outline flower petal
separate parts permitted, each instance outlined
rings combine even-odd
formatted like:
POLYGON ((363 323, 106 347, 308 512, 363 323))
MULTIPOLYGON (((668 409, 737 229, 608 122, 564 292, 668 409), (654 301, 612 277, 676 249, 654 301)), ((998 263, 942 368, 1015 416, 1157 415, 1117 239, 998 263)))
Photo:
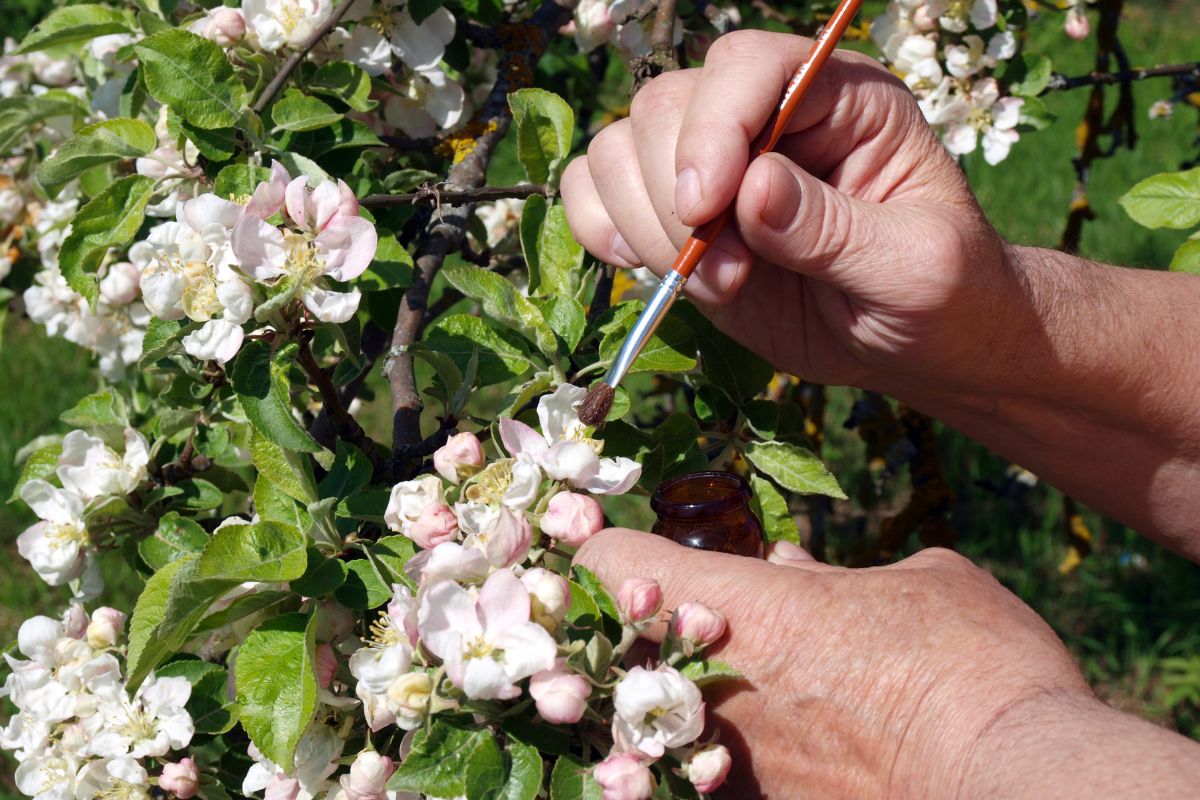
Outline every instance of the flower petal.
POLYGON ((534 456, 539 456, 548 449, 548 445, 541 435, 527 424, 510 418, 500 418, 499 423, 499 429, 502 442, 507 452, 514 457, 522 453, 527 453, 534 456))
POLYGON ((357 289, 349 292, 337 292, 317 287, 312 287, 304 292, 303 301, 306 308, 320 321, 332 323, 345 323, 353 317, 359 306, 361 295, 357 289))
POLYGON ((613 495, 619 495, 628 492, 641 476, 642 466, 635 461, 622 457, 612 459, 600 459, 598 473, 590 478, 576 485, 594 494, 613 495))
POLYGON ((339 215, 333 218, 315 239, 316 248, 325 259, 325 274, 339 281, 349 281, 359 276, 367 269, 375 255, 378 240, 374 225, 360 217, 343 217, 339 215))
POLYGON ((253 215, 245 214, 234 228, 231 241, 233 251, 243 272, 256 280, 267 280, 285 274, 286 253, 284 237, 278 229, 253 215))
POLYGON ((182 339, 183 348, 189 355, 201 360, 215 360, 219 363, 224 364, 233 358, 240 348, 244 335, 241 327, 223 319, 214 319, 207 322, 198 330, 190 334, 182 339))

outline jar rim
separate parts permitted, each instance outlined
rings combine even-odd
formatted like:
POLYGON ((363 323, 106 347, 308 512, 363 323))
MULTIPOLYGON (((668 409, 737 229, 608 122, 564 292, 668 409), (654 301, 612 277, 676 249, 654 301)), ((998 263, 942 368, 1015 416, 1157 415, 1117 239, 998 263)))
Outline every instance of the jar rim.
POLYGON ((712 470, 685 474, 666 480, 656 487, 650 501, 651 509, 658 514, 676 518, 690 518, 716 516, 746 505, 749 501, 751 496, 750 486, 743 477, 735 473, 712 470), (690 502, 681 502, 670 499, 670 492, 682 483, 697 480, 706 480, 720 482, 726 489, 726 493, 713 499, 690 502))

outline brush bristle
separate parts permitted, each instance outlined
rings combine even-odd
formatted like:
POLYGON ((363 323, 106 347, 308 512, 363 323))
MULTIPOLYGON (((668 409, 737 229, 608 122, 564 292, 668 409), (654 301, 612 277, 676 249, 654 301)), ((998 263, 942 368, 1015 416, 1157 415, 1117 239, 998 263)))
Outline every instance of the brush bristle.
POLYGON ((614 402, 615 394, 615 388, 605 383, 598 383, 590 389, 580 405, 578 413, 581 421, 588 426, 597 427, 605 422, 614 402))

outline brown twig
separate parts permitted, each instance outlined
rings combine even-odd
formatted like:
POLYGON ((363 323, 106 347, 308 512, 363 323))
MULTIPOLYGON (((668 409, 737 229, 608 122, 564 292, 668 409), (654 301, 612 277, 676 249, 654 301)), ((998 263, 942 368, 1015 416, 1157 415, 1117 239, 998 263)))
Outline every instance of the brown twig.
POLYGON ((329 376, 317 363, 308 342, 302 340, 298 356, 298 362, 320 394, 324 410, 334 431, 337 436, 361 450, 377 471, 382 468, 384 460, 373 440, 368 436, 355 418, 351 415, 343 404, 342 398, 329 376))
POLYGON ((209 458, 196 454, 194 440, 196 431, 194 427, 184 446, 180 451, 175 461, 163 465, 160 472, 163 485, 174 485, 208 469, 212 465, 209 458))
POLYGON ((630 66, 634 76, 633 95, 646 83, 664 72, 678 70, 680 66, 675 50, 674 35, 676 23, 676 0, 658 0, 654 12, 654 22, 650 33, 651 51, 649 55, 632 61, 630 66))
POLYGON ((1160 77, 1191 75, 1200 79, 1200 62, 1162 65, 1148 68, 1141 68, 1115 72, 1093 72, 1079 76, 1069 77, 1059 73, 1052 74, 1047 85, 1042 94, 1073 89, 1088 86, 1098 86, 1120 84, 1160 77))
POLYGON ((253 111, 257 114, 261 114, 280 92, 290 75, 319 41, 336 27, 353 4, 353 0, 343 0, 340 6, 333 10, 328 19, 312 33, 307 41, 284 62, 279 71, 268 84, 253 106, 253 111))
MULTIPOLYGON (((391 388, 393 411, 393 455, 387 474, 392 478, 408 471, 411 453, 422 444, 420 417, 422 405, 415 378, 413 354, 407 349, 419 339, 425 324, 429 289, 446 256, 461 246, 471 212, 470 204, 453 207, 432 216, 421 236, 414 258, 413 284, 404 294, 398 312, 385 369, 391 388)), ((534 66, 554 33, 569 20, 571 12, 552 0, 546 0, 526 22, 498 26, 496 34, 502 57, 496 82, 475 119, 466 126, 460 140, 465 152, 450 170, 445 183, 447 193, 477 190, 486 182, 487 168, 495 147, 507 132, 511 118, 507 102, 507 93, 532 84, 534 66)), ((491 34, 472 28, 471 35, 475 40, 492 42, 491 34)))
POLYGON ((459 205, 507 199, 523 199, 535 195, 548 196, 548 186, 542 184, 509 186, 485 186, 473 189, 452 190, 430 185, 422 186, 418 191, 401 194, 380 194, 368 195, 360 200, 360 204, 368 208, 376 208, 427 202, 433 205, 459 205))

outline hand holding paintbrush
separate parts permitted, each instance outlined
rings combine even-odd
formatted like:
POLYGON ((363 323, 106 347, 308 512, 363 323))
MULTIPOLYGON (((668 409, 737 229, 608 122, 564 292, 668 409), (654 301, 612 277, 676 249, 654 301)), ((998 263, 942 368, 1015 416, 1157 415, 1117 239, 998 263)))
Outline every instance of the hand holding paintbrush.
MULTIPOLYGON (((732 215, 732 203, 717 216, 696 229, 680 251, 674 263, 631 330, 603 380, 592 388, 579 407, 579 418, 586 424, 595 426, 603 423, 611 409, 617 386, 667 313, 708 247, 722 231, 732 215)), ((774 118, 752 151, 756 157, 774 149, 796 110, 862 4, 862 0, 843 0, 822 30, 806 60, 788 83, 774 118)))

